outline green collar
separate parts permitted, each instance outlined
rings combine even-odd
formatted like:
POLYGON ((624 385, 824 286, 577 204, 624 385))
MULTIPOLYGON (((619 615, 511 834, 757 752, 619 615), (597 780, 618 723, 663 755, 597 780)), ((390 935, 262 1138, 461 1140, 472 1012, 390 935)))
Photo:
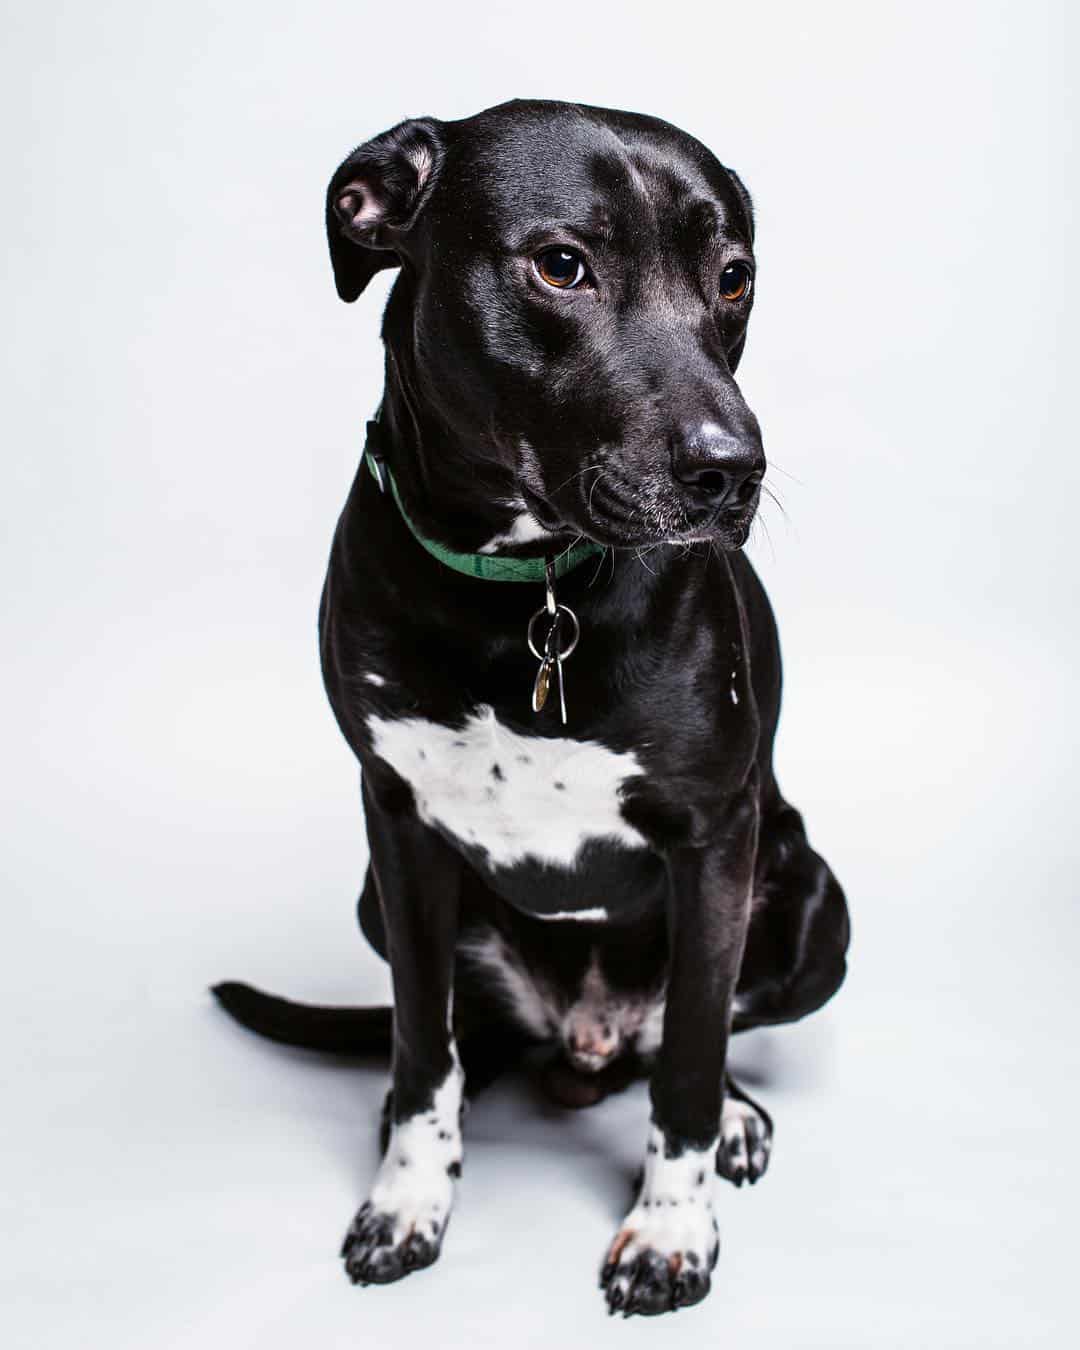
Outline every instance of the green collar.
MULTIPOLYGON (((382 492, 388 484, 403 520, 418 543, 435 559, 459 573, 487 580, 544 583, 546 575, 546 558, 514 558, 485 554, 456 552, 423 535, 406 512, 395 481, 384 458, 375 450, 379 445, 380 430, 377 422, 368 422, 368 433, 364 456, 370 471, 382 492)), ((601 554, 604 548, 591 541, 582 541, 557 554, 553 559, 555 579, 560 578, 589 558, 601 554)))

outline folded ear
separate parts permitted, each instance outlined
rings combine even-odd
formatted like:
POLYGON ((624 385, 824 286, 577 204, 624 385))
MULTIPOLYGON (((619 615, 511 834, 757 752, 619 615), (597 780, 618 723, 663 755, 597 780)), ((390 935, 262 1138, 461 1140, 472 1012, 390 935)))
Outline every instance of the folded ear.
POLYGON ((724 166, 725 170, 735 190, 744 215, 744 221, 750 244, 754 239, 755 221, 752 201, 749 193, 738 174, 728 167, 724 166))
POLYGON ((440 170, 445 152, 441 124, 431 118, 409 119, 358 147, 334 173, 328 189, 326 207, 327 234, 338 295, 347 302, 355 301, 377 271, 400 264, 400 245, 420 213, 440 170))

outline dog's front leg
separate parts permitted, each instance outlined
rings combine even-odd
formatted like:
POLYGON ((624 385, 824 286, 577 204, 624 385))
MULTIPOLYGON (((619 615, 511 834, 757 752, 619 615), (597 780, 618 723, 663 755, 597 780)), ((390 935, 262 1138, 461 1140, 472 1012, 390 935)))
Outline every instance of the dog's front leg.
POLYGON ((381 773, 365 769, 364 801, 372 865, 382 902, 394 990, 394 1037, 389 1141, 369 1197, 357 1214, 342 1245, 346 1271, 354 1283, 387 1283, 436 1260, 450 1214, 455 1178, 460 1175, 462 1157, 461 1118, 463 1076, 450 1025, 454 952, 462 871, 461 858, 416 816, 409 793, 400 780, 380 783, 381 773))
POLYGON ((607 1254, 600 1280, 611 1312, 655 1314, 701 1301, 708 1292, 719 1245, 713 1202, 727 1048, 733 999, 747 931, 758 826, 758 793, 749 789, 734 801, 708 846, 679 848, 668 855, 671 897, 669 903, 670 965, 661 1049, 651 1079, 652 1114, 643 1177, 637 1198, 607 1254))

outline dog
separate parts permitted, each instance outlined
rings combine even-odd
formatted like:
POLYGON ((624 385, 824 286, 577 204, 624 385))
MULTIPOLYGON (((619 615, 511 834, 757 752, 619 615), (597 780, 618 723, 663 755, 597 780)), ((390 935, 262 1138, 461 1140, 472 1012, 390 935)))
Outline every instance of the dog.
POLYGON ((332 175, 325 213, 337 294, 352 303, 381 268, 399 267, 384 313, 385 389, 333 542, 320 612, 321 665, 333 713, 360 763, 370 864, 359 903, 360 927, 392 969, 393 1009, 305 1008, 234 982, 216 986, 217 999, 243 1024, 283 1042, 351 1053, 393 1047, 380 1168, 342 1246, 346 1272, 355 1284, 389 1283, 438 1257, 462 1165, 462 1093, 481 1088, 532 1044, 550 1048, 544 1082, 559 1102, 582 1107, 648 1072, 652 1112, 637 1197, 601 1263, 600 1282, 610 1312, 653 1315, 700 1302, 719 1253, 713 1178, 755 1182, 769 1163, 773 1122, 726 1072, 730 1033, 796 1020, 822 1006, 843 982, 850 927, 844 894, 778 787, 771 763, 782 676, 770 602, 743 551, 767 469, 759 427, 735 381, 755 291, 752 203, 743 182, 695 138, 654 117, 569 103, 515 100, 458 121, 412 118, 358 147, 332 175))

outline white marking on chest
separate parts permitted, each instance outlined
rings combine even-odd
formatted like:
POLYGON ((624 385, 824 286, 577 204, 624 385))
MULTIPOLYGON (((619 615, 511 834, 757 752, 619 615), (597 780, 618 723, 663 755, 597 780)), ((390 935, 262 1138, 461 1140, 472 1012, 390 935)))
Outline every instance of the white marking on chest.
POLYGON ((368 720, 374 751, 412 786, 420 818, 447 831, 465 844, 485 850, 492 866, 511 866, 527 859, 572 868, 589 840, 606 840, 631 848, 646 847, 644 838, 620 814, 621 789, 628 779, 640 775, 641 767, 633 752, 616 752, 595 741, 522 735, 499 723, 492 708, 482 704, 459 729, 419 718, 389 719, 373 714, 368 720))

